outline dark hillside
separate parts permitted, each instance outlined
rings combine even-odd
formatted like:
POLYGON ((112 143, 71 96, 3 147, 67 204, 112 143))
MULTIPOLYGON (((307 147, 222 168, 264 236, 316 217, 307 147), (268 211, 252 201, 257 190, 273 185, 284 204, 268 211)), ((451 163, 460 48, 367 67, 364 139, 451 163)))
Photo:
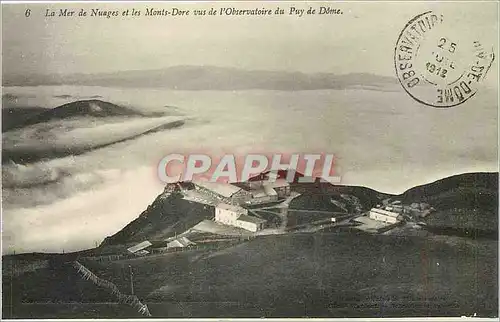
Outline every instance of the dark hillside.
POLYGON ((104 240, 101 246, 108 245, 122 244, 134 241, 138 242, 150 239, 164 239, 183 232, 205 219, 211 219, 214 215, 214 208, 203 204, 187 201, 182 199, 182 195, 175 193, 164 193, 157 197, 153 203, 136 219, 130 223, 120 231, 104 240))
POLYGON ((399 196, 401 198, 406 202, 424 202, 427 200, 439 198, 444 193, 452 191, 459 191, 464 190, 465 193, 475 193, 479 196, 483 193, 498 193, 498 172, 494 173, 469 173, 457 175, 446 178, 427 184, 415 187, 408 190, 399 196))
POLYGON ((293 199, 290 203, 289 209, 294 210, 310 210, 321 211, 338 212, 342 212, 342 209, 337 206, 331 202, 331 196, 324 194, 303 194, 293 199))
POLYGON ((37 116, 47 111, 47 108, 37 107, 8 107, 2 106, 2 132, 8 131, 12 129, 24 126, 28 120, 32 120, 37 116))
POLYGON ((75 316, 83 318, 126 317, 141 317, 138 313, 128 306, 123 304, 118 304, 116 299, 106 289, 98 287, 90 281, 84 280, 78 275, 76 270, 72 267, 70 262, 59 260, 57 256, 53 256, 50 260, 47 268, 25 273, 18 276, 3 276, 2 281, 2 318, 74 318, 75 316))
POLYGON ((81 100, 65 104, 52 109, 43 109, 46 110, 26 118, 9 129, 17 128, 40 123, 48 122, 48 121, 65 119, 77 117, 100 117, 123 116, 144 116, 140 113, 130 108, 120 106, 100 100, 93 99, 91 100, 81 100))
POLYGON ((311 316, 316 317, 445 316, 470 315, 476 313, 480 316, 496 316, 498 307, 496 244, 488 241, 481 247, 463 245, 453 246, 420 238, 404 238, 347 233, 325 234, 316 233, 263 236, 239 245, 203 256, 188 252, 102 264, 105 271, 115 270, 118 277, 121 273, 122 268, 132 264, 138 286, 138 297, 144 298, 154 316, 173 317, 298 317, 311 316))
POLYGON ((498 173, 467 173, 446 178, 435 182, 410 189, 401 195, 401 200, 405 203, 420 202, 424 202, 428 203, 436 209, 434 213, 428 216, 425 220, 430 229, 441 228, 455 230, 463 230, 461 234, 466 235, 480 235, 495 236, 498 229, 498 173))
POLYGON ((334 185, 329 183, 317 182, 315 183, 300 183, 292 184, 292 190, 296 191, 309 198, 327 201, 321 203, 323 207, 330 208, 330 199, 332 198, 352 205, 353 197, 358 200, 363 209, 367 210, 379 203, 384 199, 393 196, 388 194, 382 193, 369 188, 356 186, 350 186, 334 185), (342 195, 347 196, 345 200, 342 195), (350 202, 346 200, 350 198, 350 202))

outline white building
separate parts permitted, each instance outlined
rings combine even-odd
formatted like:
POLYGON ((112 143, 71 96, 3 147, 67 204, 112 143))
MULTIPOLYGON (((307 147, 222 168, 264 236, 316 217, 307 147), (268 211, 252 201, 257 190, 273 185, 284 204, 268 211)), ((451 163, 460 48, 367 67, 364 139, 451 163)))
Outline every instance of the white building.
POLYGON ((224 203, 219 203, 215 209, 215 221, 222 223, 226 225, 236 226, 236 222, 238 218, 242 215, 246 215, 249 213, 246 209, 239 206, 226 204, 224 203))
POLYGON ((256 217, 245 215, 240 215, 236 221, 236 227, 238 227, 249 231, 256 232, 263 229, 266 222, 267 221, 256 217))
POLYGON ((369 216, 371 219, 383 222, 390 223, 394 224, 400 221, 399 213, 377 208, 372 208, 369 213, 369 216))
POLYGON ((219 222, 223 224, 232 226, 255 232, 264 228, 265 220, 259 218, 253 217, 248 215, 248 211, 246 209, 239 206, 222 203, 215 208, 215 221, 219 222))

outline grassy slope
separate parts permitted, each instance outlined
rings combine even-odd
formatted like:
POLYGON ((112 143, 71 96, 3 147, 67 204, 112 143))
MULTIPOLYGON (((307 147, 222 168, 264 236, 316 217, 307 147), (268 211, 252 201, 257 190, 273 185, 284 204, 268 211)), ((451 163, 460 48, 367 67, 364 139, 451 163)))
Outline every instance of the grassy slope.
MULTIPOLYGON (((93 269, 118 276, 123 268, 130 265, 134 268, 137 294, 145 300, 154 316, 331 316, 457 315, 477 313, 481 315, 497 315, 497 243, 490 241, 473 244, 458 244, 453 246, 420 238, 400 238, 392 236, 374 236, 362 234, 342 233, 338 234, 294 234, 262 237, 201 258, 199 252, 192 252, 110 263, 93 269)), ((126 288, 126 279, 115 277, 123 282, 126 288)))
POLYGON ((332 197, 326 194, 304 194, 295 198, 290 202, 289 209, 304 210, 328 211, 331 212, 342 212, 342 210, 330 201, 332 197))
POLYGON ((140 317, 140 315, 131 308, 125 305, 116 303, 116 299, 104 289, 96 287, 92 282, 81 279, 77 274, 75 269, 68 264, 60 265, 51 260, 52 265, 48 268, 26 273, 17 277, 10 277, 4 276, 2 280, 2 293, 3 301, 2 306, 3 318, 73 318, 77 316, 82 318, 117 317, 123 316, 140 317))
MULTIPOLYGON (((211 253, 196 251, 123 261, 88 264, 98 275, 109 279, 125 292, 129 290, 128 265, 133 266, 135 293, 147 304, 154 317, 184 317, 231 316, 235 317, 324 316, 338 317, 361 316, 434 315, 470 315, 477 312, 480 316, 497 316, 497 244, 493 242, 449 245, 420 238, 398 238, 390 236, 344 234, 295 234, 263 237, 228 249, 211 253)), ((105 295, 96 294, 95 288, 77 280, 74 272, 57 269, 55 273, 47 270, 25 275, 16 282, 14 289, 18 292, 15 302, 28 299, 34 301, 64 298, 89 302, 106 300, 105 295)), ((19 304, 13 308, 17 316, 66 317, 103 316, 136 316, 134 312, 119 310, 114 306, 97 306, 90 309, 88 305, 49 304, 27 307, 19 304)), ((10 308, 4 300, 4 312, 10 308)), ((4 293, 9 284, 4 279, 4 293)))

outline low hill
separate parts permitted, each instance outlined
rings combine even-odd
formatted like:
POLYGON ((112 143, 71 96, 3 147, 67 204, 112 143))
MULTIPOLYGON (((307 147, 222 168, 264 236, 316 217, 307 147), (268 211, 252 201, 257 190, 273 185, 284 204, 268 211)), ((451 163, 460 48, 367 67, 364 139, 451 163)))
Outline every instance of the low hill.
POLYGON ((469 230, 473 233, 477 230, 490 234, 498 231, 498 173, 468 173, 454 176, 431 183, 410 189, 397 197, 405 203, 422 202, 428 203, 436 209, 434 213, 426 218, 425 221, 431 228, 456 229, 462 229, 469 230))
POLYGON ((398 197, 403 198, 404 201, 409 202, 423 202, 437 197, 443 193, 451 190, 462 189, 475 189, 479 192, 483 191, 498 191, 498 172, 493 172, 489 173, 483 172, 478 173, 469 173, 461 174, 449 177, 427 184, 412 188, 406 191, 398 197))
POLYGON ((52 119, 60 119, 78 116, 88 116, 101 117, 131 115, 142 115, 142 114, 134 110, 104 101, 94 99, 90 100, 80 100, 62 105, 51 110, 40 117, 41 122, 52 119))
POLYGON ((35 124, 56 120, 60 120, 78 117, 97 117, 99 118, 117 116, 144 116, 143 114, 130 108, 125 107, 101 100, 91 99, 93 100, 81 100, 69 103, 50 109, 42 109, 44 111, 29 109, 10 108, 5 115, 8 119, 10 115, 15 116, 18 114, 26 114, 30 111, 30 116, 24 118, 23 122, 15 122, 15 125, 7 127, 4 131, 35 124), (22 111, 27 111, 24 113, 20 112, 22 111))
POLYGON ((37 116, 47 111, 47 108, 37 107, 2 107, 2 132, 8 131, 12 129, 24 126, 28 120, 33 119, 37 116))
POLYGON ((292 185, 292 189, 302 194, 304 199, 314 199, 310 207, 314 207, 316 201, 324 205, 319 207, 331 208, 331 198, 346 204, 349 208, 356 203, 364 210, 368 210, 378 204, 384 199, 393 196, 388 194, 379 192, 375 190, 365 187, 336 185, 325 182, 318 182, 314 183, 299 183, 292 185))
POLYGON ((162 131, 177 129, 184 126, 187 119, 184 115, 160 111, 143 113, 130 108, 99 100, 92 99, 75 101, 50 109, 37 109, 14 107, 2 110, 3 115, 2 142, 2 161, 7 162, 11 161, 22 164, 72 155, 79 155, 97 149, 104 148, 117 143, 133 140, 139 137, 162 131))

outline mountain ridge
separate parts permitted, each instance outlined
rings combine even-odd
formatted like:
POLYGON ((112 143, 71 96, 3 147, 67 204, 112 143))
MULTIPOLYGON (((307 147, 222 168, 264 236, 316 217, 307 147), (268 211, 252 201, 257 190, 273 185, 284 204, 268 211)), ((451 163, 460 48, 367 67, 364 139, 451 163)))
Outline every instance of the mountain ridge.
POLYGON ((141 70, 134 70, 89 74, 79 73, 62 75, 56 74, 4 75, 3 86, 69 85, 105 86, 118 87, 158 87, 181 90, 248 90, 252 89, 271 90, 307 90, 330 89, 343 89, 355 86, 378 86, 397 84, 396 78, 365 73, 337 74, 323 72, 319 73, 305 73, 296 71, 264 70, 247 70, 229 67, 183 65, 159 69, 141 70))
MULTIPOLYGON (((433 224, 437 227, 448 227, 448 221, 453 221, 449 212, 451 206, 461 200, 474 197, 477 192, 472 188, 464 194, 461 190, 456 194, 452 193, 455 189, 469 185, 476 180, 482 180, 495 197, 493 201, 498 200, 498 172, 482 172, 480 173, 466 173, 445 178, 426 184, 414 187, 399 195, 386 194, 366 187, 354 186, 343 186, 317 182, 308 184, 292 183, 292 188, 304 195, 323 195, 328 196, 345 194, 354 196, 360 200, 365 211, 388 198, 402 200, 407 203, 426 201, 411 195, 412 191, 416 191, 428 189, 436 189, 439 202, 439 197, 451 191, 451 196, 447 195, 442 197, 444 201, 438 206, 437 212, 433 216, 439 217, 433 224), (439 192, 437 188, 443 188, 439 192)), ((205 206, 197 205, 193 206, 195 203, 176 198, 164 197, 168 194, 168 186, 163 193, 158 195, 153 202, 138 217, 116 233, 105 238, 101 245, 109 245, 118 244, 131 240, 138 241, 148 238, 148 234, 164 229, 169 230, 169 236, 181 233, 190 227, 193 223, 202 219, 210 218, 210 212, 205 206), (193 212, 197 214, 190 220, 183 215, 190 207, 194 207, 193 212), (167 224, 167 227, 160 227, 154 224, 155 220, 167 224), (175 227, 181 220, 180 230, 176 231, 175 227)), ((454 225, 460 228, 473 228, 486 229, 489 225, 498 226, 498 209, 492 209, 492 204, 484 202, 481 198, 475 203, 462 203, 464 209, 477 209, 486 215, 475 224, 476 217, 468 220, 473 222, 467 222, 464 227, 460 227, 464 220, 454 225)), ((485 200, 491 199, 490 193, 485 200)))

